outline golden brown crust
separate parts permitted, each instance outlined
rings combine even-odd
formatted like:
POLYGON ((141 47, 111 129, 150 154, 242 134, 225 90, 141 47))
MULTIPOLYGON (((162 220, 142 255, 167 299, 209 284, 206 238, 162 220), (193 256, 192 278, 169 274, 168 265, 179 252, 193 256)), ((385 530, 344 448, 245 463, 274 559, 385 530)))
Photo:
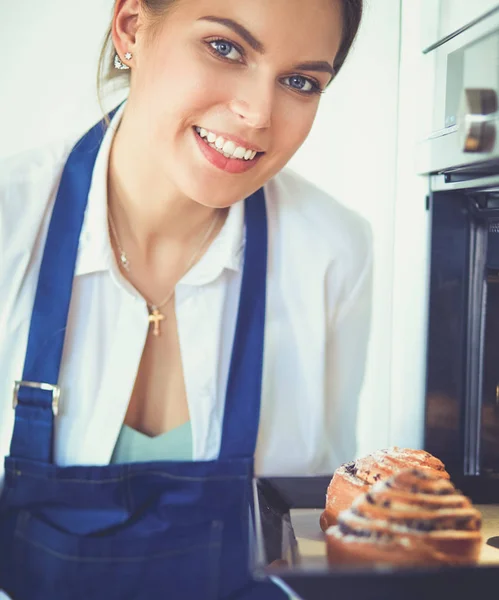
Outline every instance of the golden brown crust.
POLYGON ((347 472, 343 466, 336 471, 327 490, 326 499, 326 506, 321 516, 320 525, 324 532, 331 526, 336 524, 338 515, 341 511, 350 507, 355 498, 369 490, 371 485, 363 482, 347 472))
POLYGON ((355 498, 364 493, 375 483, 385 479, 404 469, 415 468, 436 472, 444 479, 449 479, 449 475, 445 469, 445 465, 437 458, 425 451, 394 447, 384 450, 379 450, 367 456, 341 466, 336 471, 327 489, 325 509, 321 516, 320 522, 321 528, 325 531, 330 526, 336 524, 338 515, 341 511, 350 507, 355 498))
POLYGON ((431 470, 417 469, 408 469, 372 486, 370 490, 357 498, 349 509, 342 512, 338 517, 338 524, 327 530, 328 559, 334 564, 375 562, 401 565, 440 564, 450 564, 463 565, 477 562, 482 544, 481 525, 481 515, 472 505, 469 499, 456 490, 452 483, 431 470))

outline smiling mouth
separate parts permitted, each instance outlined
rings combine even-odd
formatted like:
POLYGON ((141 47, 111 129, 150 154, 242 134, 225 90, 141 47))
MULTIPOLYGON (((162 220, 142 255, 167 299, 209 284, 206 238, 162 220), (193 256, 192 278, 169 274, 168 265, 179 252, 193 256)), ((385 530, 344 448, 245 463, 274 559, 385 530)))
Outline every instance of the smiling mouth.
POLYGON ((233 160, 244 161, 248 162, 265 153, 239 146, 234 142, 230 140, 226 140, 221 136, 217 136, 214 133, 197 126, 193 128, 196 134, 203 142, 226 158, 233 160))

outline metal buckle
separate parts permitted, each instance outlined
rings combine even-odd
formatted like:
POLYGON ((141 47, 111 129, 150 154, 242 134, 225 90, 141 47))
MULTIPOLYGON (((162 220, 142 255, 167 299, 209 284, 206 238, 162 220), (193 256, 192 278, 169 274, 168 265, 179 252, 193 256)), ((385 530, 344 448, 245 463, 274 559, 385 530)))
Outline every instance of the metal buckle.
POLYGON ((15 409, 18 404, 18 392, 21 387, 28 387, 52 392, 52 411, 54 416, 57 416, 59 411, 60 388, 58 385, 54 385, 45 383, 32 382, 28 381, 15 381, 13 393, 13 409, 15 409))

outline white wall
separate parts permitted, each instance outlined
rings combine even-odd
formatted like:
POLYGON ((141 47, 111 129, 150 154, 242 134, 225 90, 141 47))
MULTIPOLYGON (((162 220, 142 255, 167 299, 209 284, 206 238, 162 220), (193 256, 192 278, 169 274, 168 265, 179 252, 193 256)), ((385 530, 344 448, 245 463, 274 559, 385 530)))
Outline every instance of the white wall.
MULTIPOLYGON (((372 224, 375 248, 375 275, 372 338, 359 429, 361 437, 361 453, 393 443, 420 445, 419 424, 422 406, 422 332, 424 276, 424 235, 425 215, 421 212, 423 191, 408 189, 403 180, 414 183, 409 156, 416 123, 410 123, 410 115, 404 113, 404 130, 397 134, 401 0, 368 0, 366 15, 356 47, 345 68, 324 98, 314 129, 305 145, 291 162, 292 167, 365 216, 372 224), (405 155, 397 162, 398 144, 405 155), (406 269, 407 264, 417 275, 410 275, 406 269), (417 355, 414 362, 409 357, 414 351, 417 355)), ((85 4, 64 0, 1 0, 0 49, 4 58, 0 98, 0 158, 65 135, 69 129, 82 130, 101 116, 96 97, 95 73, 100 45, 110 14, 113 0, 86 0, 85 4)), ((411 97, 410 67, 403 79, 403 96, 415 110, 418 105, 418 97, 411 97)), ((411 32, 411 16, 405 12, 405 28, 411 32)), ((415 51, 412 39, 407 56, 415 51)))
POLYGON ((96 95, 96 73, 100 47, 110 18, 113 4, 112 0, 87 0, 80 2, 65 0, 0 0, 0 53, 3 58, 0 91, 0 158, 68 135, 68 130, 81 131, 99 118, 101 114, 96 95))
POLYGON ((357 210, 370 221, 374 236, 375 268, 373 314, 373 322, 368 366, 361 404, 361 417, 359 425, 360 454, 390 444, 390 419, 392 300, 394 225, 395 205, 400 27, 400 0, 368 0, 365 16, 357 42, 344 68, 324 98, 313 130, 308 140, 292 161, 291 166, 349 206, 357 210))

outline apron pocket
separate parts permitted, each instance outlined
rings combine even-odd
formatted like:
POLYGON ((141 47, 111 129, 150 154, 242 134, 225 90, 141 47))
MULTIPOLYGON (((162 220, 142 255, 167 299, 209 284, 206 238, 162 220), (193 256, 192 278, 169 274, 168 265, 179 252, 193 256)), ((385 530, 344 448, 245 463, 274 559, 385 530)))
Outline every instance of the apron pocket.
POLYGON ((138 530, 133 537, 124 537, 122 532, 96 537, 74 535, 63 532, 28 511, 19 511, 14 541, 13 556, 17 564, 22 566, 22 578, 16 578, 16 598, 34 600, 38 599, 75 597, 75 589, 82 598, 114 600, 165 598, 174 592, 176 597, 186 599, 193 598, 217 600, 221 568, 220 560, 222 550, 223 522, 214 520, 194 525, 173 526, 159 534, 148 533, 142 536, 138 530))

